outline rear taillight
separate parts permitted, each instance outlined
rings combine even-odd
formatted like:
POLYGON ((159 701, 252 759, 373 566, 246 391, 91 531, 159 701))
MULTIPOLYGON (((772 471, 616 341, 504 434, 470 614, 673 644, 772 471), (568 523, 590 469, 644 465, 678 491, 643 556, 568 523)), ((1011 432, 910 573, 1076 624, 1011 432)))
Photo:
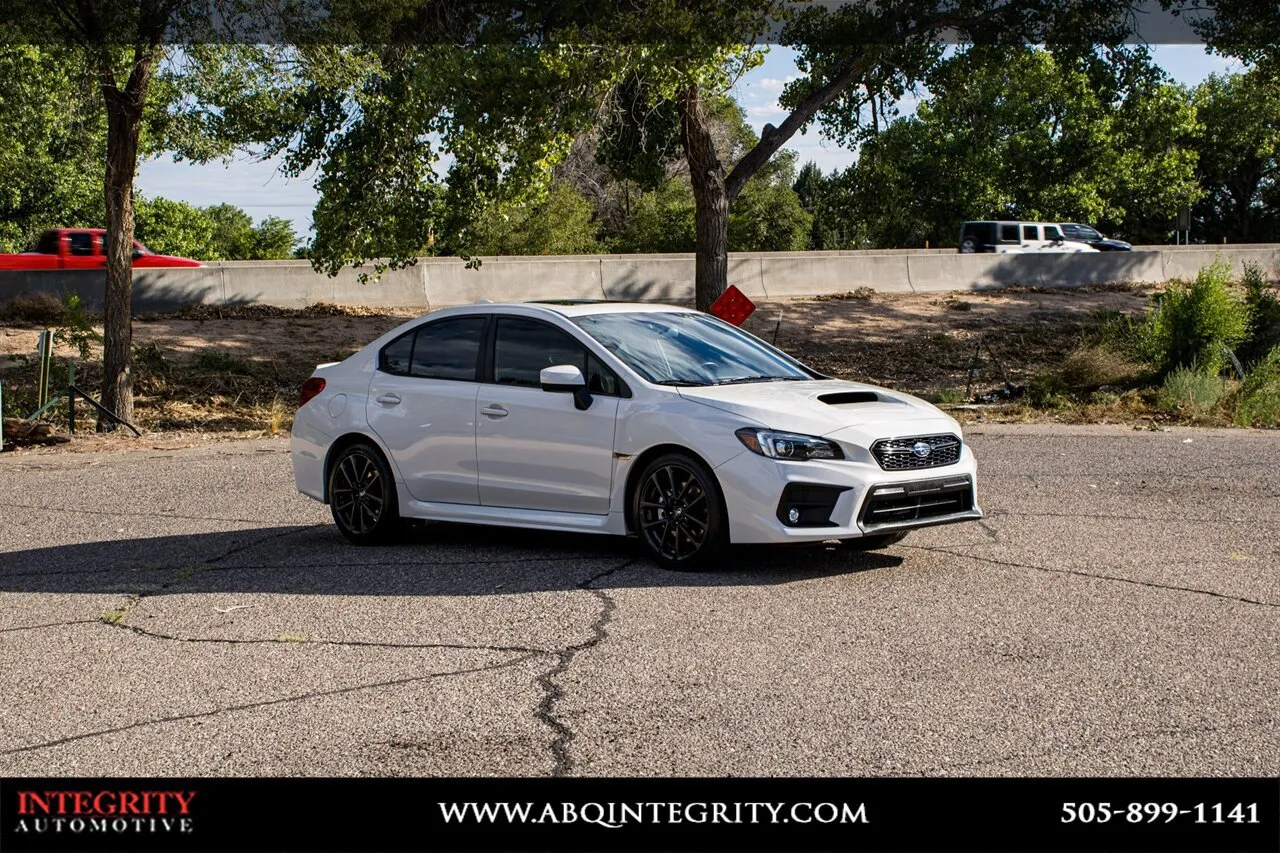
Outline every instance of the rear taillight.
POLYGON ((302 384, 300 391, 298 407, 301 407, 324 390, 326 383, 325 378, 315 377, 311 377, 302 384))

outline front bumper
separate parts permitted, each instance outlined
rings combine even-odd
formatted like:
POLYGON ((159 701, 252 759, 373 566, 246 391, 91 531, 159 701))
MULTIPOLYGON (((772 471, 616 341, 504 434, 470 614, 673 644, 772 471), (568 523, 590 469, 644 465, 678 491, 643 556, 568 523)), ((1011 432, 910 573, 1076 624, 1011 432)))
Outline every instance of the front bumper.
POLYGON ((904 471, 884 471, 873 461, 842 460, 789 462, 766 458, 746 451, 714 469, 723 490, 729 519, 730 539, 732 543, 795 543, 842 539, 980 519, 984 516, 977 502, 975 461, 967 445, 963 445, 958 462, 949 465, 904 471), (807 499, 800 504, 799 523, 788 524, 788 507, 782 498, 799 494, 807 499), (827 503, 815 514, 813 501, 825 495, 827 503))

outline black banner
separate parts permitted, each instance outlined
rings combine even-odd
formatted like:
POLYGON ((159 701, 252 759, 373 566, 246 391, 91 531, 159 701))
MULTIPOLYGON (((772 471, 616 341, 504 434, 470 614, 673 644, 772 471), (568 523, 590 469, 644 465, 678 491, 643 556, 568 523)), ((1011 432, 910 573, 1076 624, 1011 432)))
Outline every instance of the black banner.
POLYGON ((59 779, 0 780, 0 851, 128 850, 132 851, 543 850, 644 850, 1263 851, 1280 851, 1280 779, 506 779, 59 779))

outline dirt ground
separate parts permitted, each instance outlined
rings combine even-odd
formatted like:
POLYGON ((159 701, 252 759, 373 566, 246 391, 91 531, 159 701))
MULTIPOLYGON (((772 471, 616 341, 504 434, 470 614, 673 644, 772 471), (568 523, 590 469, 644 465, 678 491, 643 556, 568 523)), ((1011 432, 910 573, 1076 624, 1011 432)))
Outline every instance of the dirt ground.
MULTIPOLYGON (((972 394, 1026 381, 1035 374, 1054 367, 1108 311, 1138 316, 1150 302, 1151 289, 1121 286, 1062 290, 1015 288, 979 293, 898 294, 862 293, 761 303, 744 327, 822 371, 838 377, 864 381, 936 399, 960 401, 974 367, 972 394)), ((139 317, 135 322, 137 420, 152 443, 208 439, 212 432, 226 437, 287 432, 298 387, 316 364, 343 359, 374 338, 417 314, 413 311, 343 311, 324 306, 300 311, 261 308, 224 312, 207 308, 176 315, 139 317)), ((35 357, 39 327, 32 325, 0 326, 0 380, 5 386, 5 412, 13 417, 34 400, 35 357)), ((96 393, 101 376, 96 353, 83 362, 72 348, 61 346, 55 351, 60 360, 76 360, 80 385, 96 393)), ((96 443, 76 440, 83 448, 96 443)))

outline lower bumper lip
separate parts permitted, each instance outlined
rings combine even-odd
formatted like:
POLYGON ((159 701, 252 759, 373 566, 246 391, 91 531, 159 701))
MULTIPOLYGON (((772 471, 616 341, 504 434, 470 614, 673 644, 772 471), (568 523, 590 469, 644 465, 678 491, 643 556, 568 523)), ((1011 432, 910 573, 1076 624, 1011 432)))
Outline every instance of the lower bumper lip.
POLYGON ((866 533, 924 527, 979 519, 984 516, 976 501, 972 478, 965 474, 886 484, 872 485, 868 490, 857 518, 858 526, 866 533))

